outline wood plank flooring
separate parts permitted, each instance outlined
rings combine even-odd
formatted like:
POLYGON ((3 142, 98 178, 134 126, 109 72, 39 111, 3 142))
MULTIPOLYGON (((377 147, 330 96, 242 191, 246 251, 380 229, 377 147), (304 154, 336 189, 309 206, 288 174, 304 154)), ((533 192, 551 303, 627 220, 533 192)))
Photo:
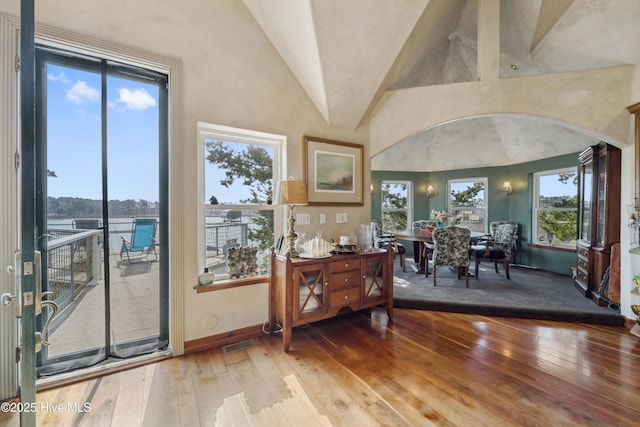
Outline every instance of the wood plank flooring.
POLYGON ((615 327, 401 309, 396 309, 393 324, 387 326, 384 311, 357 313, 295 329, 290 353, 283 353, 280 336, 259 336, 254 347, 225 354, 221 348, 177 358, 38 393, 38 407, 90 403, 90 412, 65 411, 39 411, 37 425, 140 426, 524 426, 637 426, 640 421, 640 340, 622 327, 615 327))

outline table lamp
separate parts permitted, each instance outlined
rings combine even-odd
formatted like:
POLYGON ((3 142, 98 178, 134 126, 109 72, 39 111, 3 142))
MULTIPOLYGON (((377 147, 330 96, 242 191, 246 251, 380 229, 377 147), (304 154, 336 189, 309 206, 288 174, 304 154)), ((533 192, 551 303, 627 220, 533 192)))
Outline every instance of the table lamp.
POLYGON ((289 180, 280 181, 280 198, 279 203, 289 205, 289 220, 288 218, 289 228, 286 236, 288 244, 287 252, 291 258, 298 257, 298 254, 295 248, 295 242, 297 235, 294 230, 295 219, 293 214, 294 206, 299 205, 308 205, 307 194, 307 188, 304 181, 296 181, 291 179, 289 180))

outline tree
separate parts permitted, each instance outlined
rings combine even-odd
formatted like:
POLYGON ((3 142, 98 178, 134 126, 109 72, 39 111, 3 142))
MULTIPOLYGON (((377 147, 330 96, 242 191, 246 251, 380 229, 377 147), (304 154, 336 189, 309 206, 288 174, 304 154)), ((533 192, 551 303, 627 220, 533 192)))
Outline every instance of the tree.
POLYGON ((484 190, 484 186, 482 182, 475 182, 473 186, 468 186, 465 190, 456 192, 452 189, 451 194, 453 200, 451 205, 454 207, 482 207, 479 205, 483 205, 484 200, 476 198, 479 192, 484 190))
POLYGON ((381 189, 382 199, 382 229, 386 231, 391 230, 408 228, 407 219, 407 186, 404 184, 394 184, 394 190, 401 190, 397 192, 392 191, 391 184, 383 184, 381 189))
MULTIPOLYGON (((556 209, 566 209, 564 210, 540 210, 538 213, 538 225, 546 234, 546 236, 540 236, 539 240, 546 240, 551 244, 555 236, 562 242, 570 242, 576 239, 577 235, 577 217, 578 199, 577 192, 572 195, 567 195, 546 197, 541 194, 539 203, 541 207, 556 209)), ((578 177, 576 173, 558 174, 558 182, 566 185, 571 184, 577 188, 577 183, 578 177)))
MULTIPOLYGON (((236 149, 237 145, 232 146, 221 141, 215 140, 206 142, 205 146, 208 152, 206 159, 211 163, 219 166, 225 173, 225 178, 219 181, 225 187, 230 187, 238 178, 249 189, 250 197, 240 201, 244 203, 257 204, 266 203, 271 198, 273 191, 273 159, 264 147, 248 144, 241 149, 236 149)), ((257 242, 260 249, 266 249, 273 245, 273 238, 274 222, 273 211, 259 211, 257 215, 252 217, 252 221, 256 228, 249 228, 248 239, 257 242)))
POLYGON ((550 245, 551 244, 554 236, 563 242, 567 242, 576 238, 577 232, 577 211, 540 211, 538 218, 539 227, 546 232, 546 238, 550 245))

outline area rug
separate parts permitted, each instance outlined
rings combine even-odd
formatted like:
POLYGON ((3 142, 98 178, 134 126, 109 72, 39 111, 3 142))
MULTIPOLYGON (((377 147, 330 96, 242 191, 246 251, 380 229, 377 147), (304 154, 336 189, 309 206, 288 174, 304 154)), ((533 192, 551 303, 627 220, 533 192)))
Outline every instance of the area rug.
POLYGON ((491 262, 480 266, 479 278, 469 277, 469 288, 465 287, 464 277, 458 280, 456 274, 446 266, 439 266, 437 272, 437 286, 433 287, 433 275, 416 274, 407 266, 406 273, 398 268, 394 269, 394 306, 398 308, 406 308, 497 316, 611 325, 624 325, 624 318, 617 307, 602 307, 585 297, 575 288, 571 277, 543 270, 516 266, 510 268, 510 280, 505 278, 503 266, 499 263, 499 274, 496 273, 491 262))

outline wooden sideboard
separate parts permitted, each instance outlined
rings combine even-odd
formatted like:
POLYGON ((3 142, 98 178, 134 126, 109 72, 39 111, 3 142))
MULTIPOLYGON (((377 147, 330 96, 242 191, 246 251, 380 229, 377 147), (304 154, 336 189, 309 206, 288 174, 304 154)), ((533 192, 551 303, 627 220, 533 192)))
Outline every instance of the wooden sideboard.
POLYGON ((374 249, 370 252, 360 252, 352 254, 336 254, 326 258, 308 259, 277 255, 273 250, 271 254, 270 308, 269 328, 271 333, 281 332, 284 351, 289 351, 293 327, 331 318, 345 311, 355 311, 376 306, 384 306, 391 321, 393 314, 393 249, 385 250, 374 249))

